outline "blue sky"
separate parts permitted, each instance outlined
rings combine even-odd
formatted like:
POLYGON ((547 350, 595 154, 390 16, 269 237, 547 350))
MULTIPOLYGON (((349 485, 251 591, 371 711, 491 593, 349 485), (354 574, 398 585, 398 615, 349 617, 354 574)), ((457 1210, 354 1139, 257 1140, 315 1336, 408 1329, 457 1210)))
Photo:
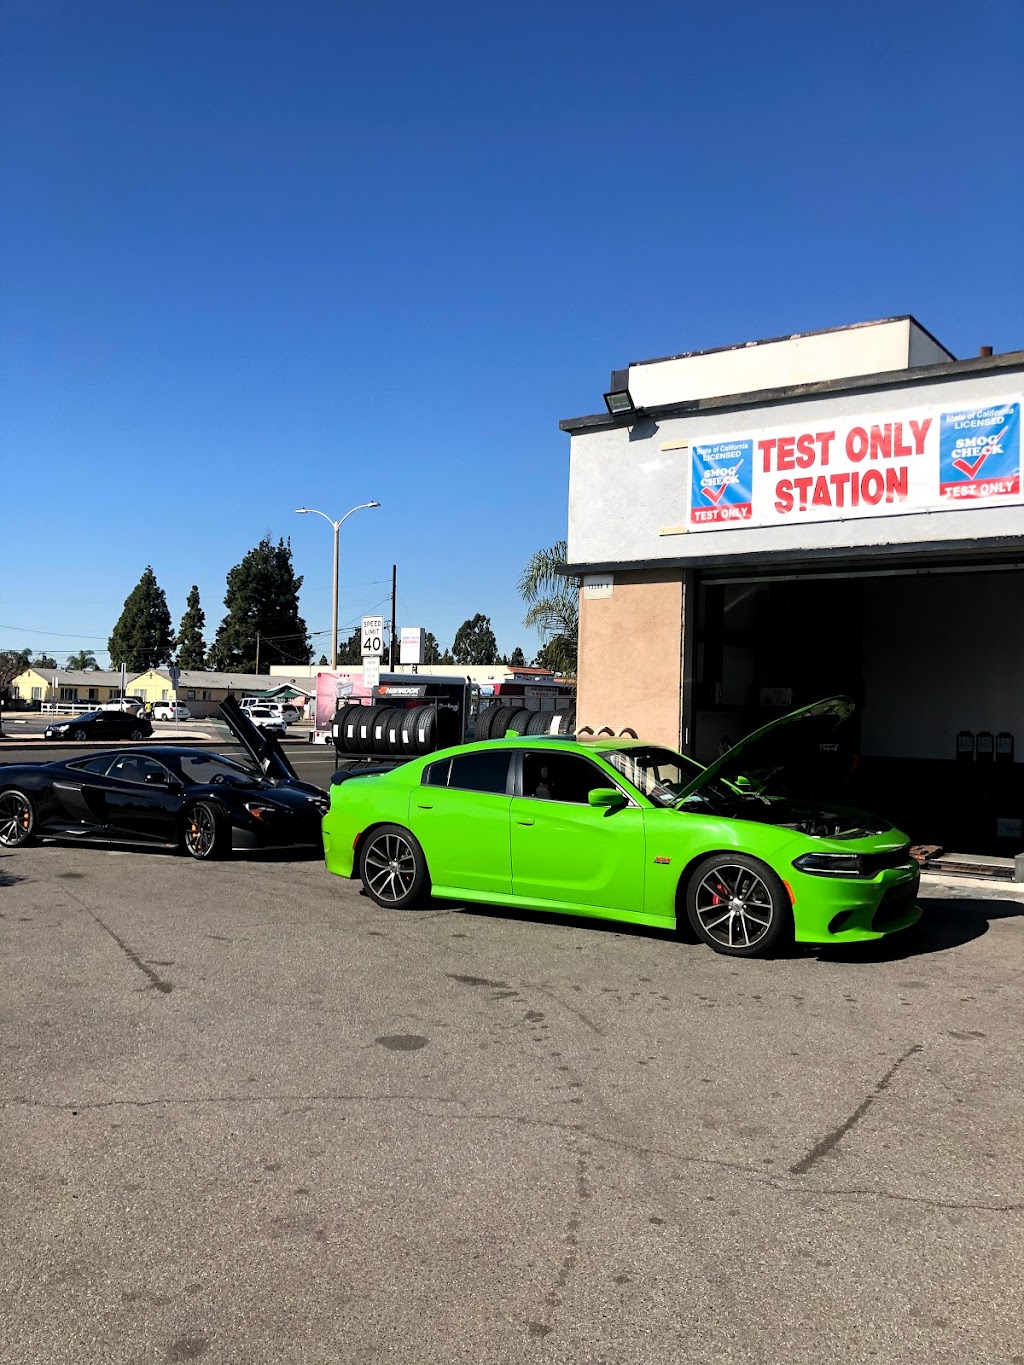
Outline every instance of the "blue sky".
POLYGON ((1019 72, 1024 16, 1019 0, 685 4, 546 3, 355 6, 323 0, 179 0, 179 4, 3 0, 2 116, 0 484, 0 647, 101 648, 143 566, 152 563, 177 623, 191 583, 199 583, 210 637, 223 613, 224 574, 267 532, 291 537, 310 630, 329 628, 331 530, 292 511, 305 503, 336 516, 374 497, 384 508, 354 515, 342 529, 342 622, 383 604, 398 562, 401 624, 423 625, 447 643, 467 615, 490 614, 503 651, 536 643, 522 627, 516 577, 532 550, 565 535, 568 443, 558 419, 599 410, 610 370, 634 360, 911 311, 959 356, 1022 346, 1022 133, 1019 72))

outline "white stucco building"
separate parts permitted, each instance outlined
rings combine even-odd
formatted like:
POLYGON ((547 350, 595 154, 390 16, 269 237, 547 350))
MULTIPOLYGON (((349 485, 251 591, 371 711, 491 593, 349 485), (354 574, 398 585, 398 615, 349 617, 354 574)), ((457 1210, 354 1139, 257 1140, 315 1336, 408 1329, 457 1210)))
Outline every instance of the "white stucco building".
POLYGON ((606 412, 562 422, 571 439, 568 550, 571 571, 582 575, 579 680, 579 724, 632 728, 708 761, 723 743, 794 706, 841 691, 860 702, 858 746, 871 793, 913 794, 924 834, 945 840, 975 822, 969 842, 1016 853, 1024 805, 1017 739, 1024 740, 1024 521, 1020 413, 1024 388, 1024 351, 957 360, 912 318, 901 318, 635 364, 613 373, 606 412))

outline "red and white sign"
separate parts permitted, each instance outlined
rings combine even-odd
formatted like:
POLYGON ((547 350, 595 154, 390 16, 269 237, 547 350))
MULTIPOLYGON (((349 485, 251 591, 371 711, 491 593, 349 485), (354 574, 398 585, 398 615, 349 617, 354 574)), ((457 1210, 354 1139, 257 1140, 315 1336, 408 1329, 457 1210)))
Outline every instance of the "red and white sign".
POLYGON ((997 505, 1022 501, 1020 395, 968 407, 940 406, 825 422, 811 422, 761 431, 694 439, 691 449, 691 489, 710 477, 706 470, 709 451, 735 443, 750 443, 750 500, 741 517, 719 518, 695 507, 689 518, 691 530, 715 530, 737 526, 763 526, 889 515, 978 505, 997 505))

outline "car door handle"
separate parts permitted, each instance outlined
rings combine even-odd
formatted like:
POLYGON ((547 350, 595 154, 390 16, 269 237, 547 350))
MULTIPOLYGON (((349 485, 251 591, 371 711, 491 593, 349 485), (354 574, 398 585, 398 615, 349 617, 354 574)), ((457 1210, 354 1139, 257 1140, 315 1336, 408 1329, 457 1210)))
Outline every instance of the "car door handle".
POLYGON ((433 803, 416 802, 417 806, 421 809, 428 810, 433 808, 433 803))
POLYGON ((517 818, 516 823, 523 826, 532 826, 535 822, 533 818, 527 817, 522 819, 517 818))

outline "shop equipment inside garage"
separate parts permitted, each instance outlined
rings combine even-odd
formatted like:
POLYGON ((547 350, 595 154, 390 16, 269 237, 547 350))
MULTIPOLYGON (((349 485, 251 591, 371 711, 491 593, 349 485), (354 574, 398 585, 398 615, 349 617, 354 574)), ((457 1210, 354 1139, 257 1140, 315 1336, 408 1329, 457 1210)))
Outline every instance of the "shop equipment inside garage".
POLYGON ((1020 413, 1024 388, 1024 351, 958 360, 911 317, 904 317, 643 362, 613 372, 604 412, 561 423, 571 437, 568 568, 582 578, 578 688, 579 725, 632 728, 708 762, 727 744, 789 710, 831 694, 851 695, 858 710, 801 777, 821 794, 887 814, 920 844, 958 854, 1013 858, 1024 851, 1024 523, 1020 413))

